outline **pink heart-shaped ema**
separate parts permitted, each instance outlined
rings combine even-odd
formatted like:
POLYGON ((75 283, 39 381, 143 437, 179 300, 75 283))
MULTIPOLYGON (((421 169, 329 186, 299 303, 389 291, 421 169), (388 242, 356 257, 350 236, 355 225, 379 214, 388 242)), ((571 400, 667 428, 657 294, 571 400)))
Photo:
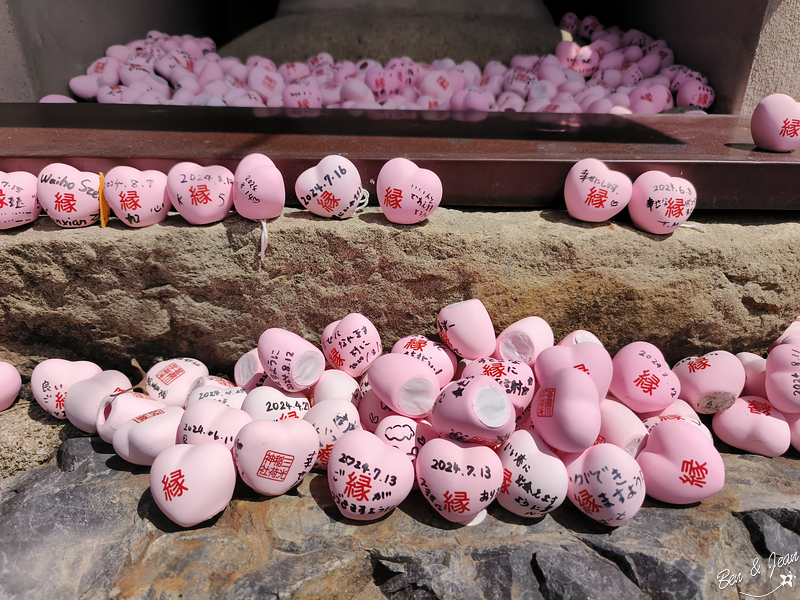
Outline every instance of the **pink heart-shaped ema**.
POLYGON ((166 407, 163 402, 157 401, 145 394, 129 391, 128 392, 112 394, 105 396, 98 407, 95 424, 96 430, 102 439, 108 443, 113 443, 113 439, 118 428, 131 419, 143 414, 166 407))
POLYGON ((147 372, 145 384, 147 394, 153 398, 162 401, 168 405, 184 406, 193 384, 198 378, 209 375, 208 368, 201 362, 192 358, 182 357, 159 362, 147 372))
POLYGON ((400 415, 391 415, 382 419, 375 430, 374 434, 386 444, 401 449, 411 461, 415 462, 421 448, 428 441, 439 437, 434 428, 427 421, 419 421, 400 415))
POLYGON ((503 387, 514 409, 517 420, 531 402, 535 391, 535 383, 533 371, 526 363, 512 360, 500 360, 489 357, 476 359, 465 366, 461 374, 461 378, 482 375, 490 377, 503 387))
POLYGON ((703 109, 707 109, 713 104, 715 97, 715 92, 711 87, 695 79, 691 79, 682 84, 677 94, 676 101, 676 106, 691 106, 703 109))
POLYGON ((505 360, 514 360, 526 363, 533 368, 538 355, 546 348, 554 345, 554 335, 548 323, 538 316, 529 316, 514 323, 501 332, 496 341, 496 348, 492 357, 505 360))
POLYGON ((427 365, 413 357, 404 354, 390 353, 375 358, 369 371, 369 386, 379 399, 394 412, 413 418, 422 418, 430 411, 439 392, 438 380, 433 372, 427 365))
POLYGON ((320 378, 325 368, 325 358, 322 352, 312 344, 297 334, 281 328, 271 328, 264 331, 259 338, 258 351, 260 361, 272 381, 286 391, 294 392, 301 391, 313 386, 320 378))
POLYGON ((220 403, 230 407, 240 409, 248 393, 242 387, 221 387, 217 385, 202 385, 192 389, 188 395, 185 406, 187 407, 202 399, 210 398, 220 403))
POLYGON ((4 410, 10 407, 18 396, 21 389, 22 381, 19 372, 14 365, 0 360, 0 411, 4 410))
POLYGON ((121 425, 114 434, 113 439, 114 448, 118 455, 128 462, 139 465, 152 465, 156 457, 163 451, 178 444, 178 430, 184 411, 181 407, 171 406, 156 409, 132 418, 121 425))
POLYGON ((301 393, 284 391, 275 387, 264 386, 256 388, 248 393, 242 404, 241 409, 249 414, 253 419, 258 420, 282 421, 288 419, 301 419, 311 407, 309 400, 301 393))
POLYGON ((767 398, 774 407, 785 413, 795 413, 800 412, 800 344, 786 342, 775 347, 770 351, 767 357, 765 387, 767 398))
POLYGON ((725 467, 722 459, 714 445, 699 428, 685 421, 673 420, 659 424, 650 432, 646 444, 637 459, 644 475, 648 495, 660 501, 675 504, 687 504, 704 500, 722 489, 725 479, 725 467))
POLYGON ((211 398, 205 398, 194 403, 186 408, 181 420, 178 432, 181 443, 198 445, 210 442, 217 442, 224 445, 229 449, 233 448, 234 440, 242 427, 253 420, 249 414, 240 409, 229 407, 211 398))
POLYGON ((777 152, 788 152, 800 145, 800 106, 791 96, 784 94, 771 94, 762 100, 755 109, 752 115, 750 126, 753 139, 756 145, 761 149, 777 152))
POLYGON ((445 345, 431 340, 421 335, 412 335, 399 339, 393 347, 391 352, 409 355, 423 362, 433 369, 441 388, 448 384, 453 378, 458 361, 454 353, 445 345))
POLYGON ((637 415, 622 403, 612 398, 603 398, 600 403, 601 425, 596 443, 610 443, 623 449, 635 458, 648 434, 648 430, 637 415))
POLYGON ((234 177, 234 207, 241 216, 253 220, 262 220, 275 218, 281 215, 285 204, 285 188, 283 176, 271 160, 263 154, 253 153, 243 158, 237 167, 234 177))
POLYGON ((313 466, 319 449, 319 437, 313 425, 307 421, 300 419, 288 419, 283 421, 255 420, 242 427, 236 438, 233 450, 234 457, 238 471, 244 482, 257 492, 269 496, 277 496, 285 493, 300 483, 313 466))
POLYGON ((485 446, 463 446, 454 441, 439 438, 428 441, 420 450, 415 466, 418 484, 426 499, 433 508, 448 521, 465 524, 476 518, 494 499, 499 493, 503 480, 503 468, 501 460, 493 450, 485 446))
POLYGON ((104 178, 104 197, 117 217, 131 227, 144 227, 163 221, 172 206, 167 190, 167 175, 159 171, 151 170, 143 171, 127 166, 118 166, 111 169, 104 178))
POLYGON ((373 434, 365 431, 353 431, 345 434, 334 444, 328 468, 328 483, 335 503, 341 514, 347 518, 364 521, 377 519, 389 513, 406 498, 413 486, 415 475, 413 463, 402 450, 386 444, 373 434))
POLYGON ((257 347, 239 358, 234 366, 234 378, 236 383, 248 392, 263 384, 268 377, 266 372, 261 364, 257 347))
POLYGON ((766 399, 754 396, 749 396, 736 399, 730 408, 713 416, 712 429, 722 441, 736 448, 752 453, 770 457, 780 456, 787 451, 791 443, 791 430, 784 415, 773 407, 766 399))
POLYGON ((639 176, 634 183, 628 209, 634 224, 638 229, 655 234, 670 234, 689 218, 696 206, 697 196, 694 186, 686 180, 678 177, 671 177, 667 174, 659 171, 648 171, 639 176))
POLYGON ((543 381, 558 369, 570 367, 588 373, 597 386, 598 398, 602 399, 606 397, 613 374, 613 365, 611 357, 603 346, 590 342, 584 342, 576 344, 552 346, 544 349, 539 355, 534 366, 534 371, 537 381, 543 381))
POLYGON ((613 368, 613 376, 609 390, 618 399, 635 412, 640 413, 661 411, 678 399, 681 390, 679 379, 669 368, 660 350, 652 344, 639 341, 627 345, 619 350, 612 360, 613 368))
POLYGON ((82 172, 71 166, 61 163, 54 163, 45 167, 39 174, 37 186, 37 193, 40 204, 55 223, 61 227, 70 228, 82 227, 94 224, 99 220, 99 177, 98 173, 82 172))
POLYGON ((332 329, 326 328, 321 342, 323 352, 329 364, 335 368, 343 371, 353 377, 359 377, 367 370, 372 362, 381 355, 383 350, 379 332, 369 319, 360 313, 351 313, 333 325, 332 329))
POLYGON ((624 209, 631 199, 632 183, 629 177, 623 173, 611 170, 603 163, 596 159, 588 158, 579 161, 570 169, 565 184, 564 197, 569 214, 574 218, 589 222, 600 222, 610 219, 624 209))
POLYGON ((71 386, 66 395, 64 406, 66 415, 69 421, 79 429, 88 433, 97 433, 96 422, 98 409, 103 400, 107 395, 122 392, 131 388, 131 383, 125 375, 118 371, 112 370, 101 372, 90 378, 77 382, 71 386))
POLYGON ((580 370, 569 367, 555 371, 546 378, 540 381, 540 387, 531 404, 530 428, 538 433, 547 444, 556 449, 565 452, 582 452, 596 441, 601 425, 600 401, 595 384, 590 375, 580 370))
POLYGON ((297 179, 295 185, 295 194, 304 207, 316 215, 328 218, 333 217, 342 219, 351 217, 355 212, 363 193, 360 174, 354 164, 346 158, 336 155, 329 155, 322 159, 316 166, 306 170, 297 179))
MULTIPOLYGON (((497 343, 491 318, 483 303, 478 299, 471 299, 443 307, 438 313, 436 325, 440 337, 445 344, 459 356, 468 360, 491 356, 496 349, 497 343)), ((515 356, 501 356, 500 358, 509 358, 517 360, 515 356)))
POLYGON ((94 61, 87 70, 87 75, 100 76, 106 85, 116 85, 120 82, 119 78, 121 63, 115 59, 110 57, 103 57, 94 61))
POLYGON ((303 83, 291 83, 285 88, 282 95, 283 105, 288 108, 313 109, 322 107, 322 99, 320 90, 318 85, 307 85, 303 83))
POLYGON ((233 190, 234 176, 227 168, 216 165, 206 167, 190 162, 181 162, 172 167, 167 176, 167 188, 172 205, 186 221, 194 225, 208 224, 224 219, 229 213, 233 205, 233 190))
POLYGON ((220 444, 203 444, 198 446, 181 444, 166 449, 155 459, 150 471, 150 487, 152 495, 157 505, 170 520, 183 527, 191 527, 209 519, 225 509, 233 496, 237 473, 232 454, 226 447, 220 444))
POLYGON ((365 76, 365 83, 373 93, 377 101, 392 97, 398 94, 400 86, 400 81, 398 77, 392 73, 379 66, 373 67, 367 70, 365 76))
POLYGON ((525 430, 516 430, 498 451, 503 468, 503 481, 497 498, 499 503, 507 510, 519 516, 533 518, 541 517, 561 505, 567 495, 568 479, 566 468, 561 460, 536 433, 525 430))
POLYGON ((575 506, 592 519, 610 526, 619 526, 631 519, 641 507, 646 495, 644 477, 637 461, 622 449, 614 445, 601 443, 592 446, 576 457, 566 461, 568 477, 568 498, 575 506))
POLYGON ((681 398, 694 408, 698 413, 705 414, 719 413, 731 407, 736 399, 740 396, 744 386, 746 377, 744 367, 734 354, 724 351, 710 352, 701 357, 696 356, 684 358, 673 366, 673 371, 681 382, 681 398))
POLYGON ((367 383, 361 385, 361 399, 358 405, 358 410, 361 427, 365 430, 374 433, 381 422, 390 416, 406 416, 398 413, 385 404, 367 383))
POLYGON ((41 407, 53 416, 59 419, 66 419, 66 397, 69 390, 75 383, 92 377, 102 372, 101 368, 93 362, 85 361, 70 361, 62 359, 47 359, 36 366, 31 375, 31 390, 34 397, 41 407))
POLYGON ((361 429, 359 414, 357 409, 350 401, 338 399, 331 399, 315 405, 304 415, 303 419, 311 423, 319 436, 319 451, 314 466, 323 469, 327 469, 334 443, 347 432, 361 429))
POLYGON ((41 207, 37 195, 37 177, 31 173, 20 171, 6 173, 0 170, 0 230, 11 229, 32 222, 37 219, 41 211, 41 207))
POLYGON ((745 374, 745 383, 741 393, 744 396, 758 396, 763 398, 767 397, 765 385, 766 377, 766 359, 756 354, 748 352, 740 352, 735 355, 744 368, 745 374))
POLYGON ((311 390, 308 398, 312 405, 330 399, 349 399, 354 405, 358 406, 361 398, 358 381, 349 375, 337 369, 326 369, 318 381, 311 390))
POLYGON ((410 160, 398 157, 390 160, 380 170, 376 185, 380 207, 389 221, 400 224, 413 224, 423 222, 441 203, 443 191, 441 180, 433 171, 420 168, 410 160))
POLYGON ((642 420, 642 424, 647 428, 648 434, 655 427, 666 421, 678 420, 687 422, 694 425, 702 431, 709 441, 713 441, 713 436, 711 432, 699 418, 697 414, 693 408, 683 400, 679 399, 661 411, 653 413, 641 413, 638 415, 642 420))

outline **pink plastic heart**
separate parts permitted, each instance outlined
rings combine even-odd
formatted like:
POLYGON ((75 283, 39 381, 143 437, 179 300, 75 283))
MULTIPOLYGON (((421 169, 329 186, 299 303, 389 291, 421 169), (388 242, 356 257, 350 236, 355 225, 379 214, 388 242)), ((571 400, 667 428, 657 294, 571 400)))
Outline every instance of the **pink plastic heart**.
POLYGON ((352 431, 361 429, 359 414, 355 406, 348 400, 332 399, 315 405, 304 415, 303 419, 311 423, 319 434, 319 450, 314 466, 323 469, 328 469, 328 463, 332 456, 331 452, 336 441, 346 433, 352 431))
POLYGON ((45 167, 38 176, 37 195, 40 203, 51 219, 60 227, 73 228, 88 226, 99 221, 99 177, 98 173, 82 172, 71 166, 61 163, 54 163, 45 167))
POLYGON ((186 444, 199 444, 215 442, 225 445, 228 449, 232 449, 237 434, 242 427, 253 420, 251 416, 243 410, 229 407, 210 398, 205 398, 194 403, 186 408, 181 420, 178 432, 180 442, 186 444))
POLYGON ((66 395, 64 406, 66 415, 69 421, 79 429, 88 433, 97 433, 96 422, 98 409, 103 400, 107 395, 122 392, 131 388, 131 382, 123 373, 113 370, 108 370, 97 374, 83 381, 79 381, 72 385, 66 395))
POLYGON ((604 347, 594 343, 589 342, 570 345, 552 346, 544 349, 539 355, 534 366, 534 371, 537 381, 542 381, 558 369, 569 367, 580 370, 590 375, 597 388, 598 398, 604 398, 607 394, 613 373, 613 365, 611 357, 604 347))
POLYGON ((600 401, 595 383, 588 374, 580 370, 569 367, 554 371, 545 379, 540 381, 540 387, 531 403, 530 420, 530 428, 538 433, 551 447, 564 452, 581 452, 590 446, 595 442, 600 431, 601 424, 600 401))
POLYGON ((800 145, 800 106, 791 96, 784 94, 771 94, 763 99, 754 110, 750 122, 751 133, 756 146, 762 149, 777 152, 788 152, 800 145))
POLYGON ((20 171, 6 173, 0 170, 0 230, 9 229, 27 224, 36 220, 40 214, 41 208, 37 195, 37 177, 31 173, 20 171))
POLYGON ((421 448, 415 465, 418 485, 429 504, 444 518, 452 522, 466 524, 475 519, 494 499, 498 494, 503 481, 503 468, 501 460, 495 452, 486 446, 463 446, 454 441, 438 438, 429 441, 421 448))
POLYGON ((790 428, 791 438, 791 445, 795 450, 800 451, 800 413, 788 413, 784 415, 790 428))
POLYGON ((32 394, 41 407, 53 416, 59 419, 67 419, 65 410, 66 396, 71 386, 79 381, 91 378, 103 370, 96 364, 88 361, 70 361, 62 359, 47 359, 38 364, 33 370, 30 381, 32 394))
MULTIPOLYGON (((497 344, 493 325, 488 312, 482 302, 476 298, 443 307, 438 314, 436 324, 439 335, 443 342, 462 358, 471 360, 492 355, 496 348, 497 344)), ((503 357, 518 360, 514 356, 503 357)))
POLYGON ((548 323, 538 316, 529 316, 514 323, 501 332, 496 341, 496 348, 492 356, 499 359, 508 360, 514 360, 526 363, 532 368, 541 350, 554 345, 554 335, 548 323))
POLYGON ((530 403, 535 391, 535 383, 533 371, 526 363, 508 360, 504 361, 488 357, 477 359, 467 364, 462 372, 460 377, 469 377, 477 375, 484 375, 492 378, 503 387, 514 408, 516 417, 520 416, 530 403))
POLYGON ((441 202, 443 191, 441 180, 437 174, 427 169, 422 169, 410 160, 398 157, 390 160, 380 170, 376 185, 380 208, 388 220, 398 224, 417 224, 428 218, 441 202))
POLYGON ((117 217, 131 227, 144 227, 163 221, 172 207, 167 190, 167 176, 162 172, 153 170, 143 171, 127 166, 118 166, 111 169, 104 178, 104 197, 117 217))
POLYGON ((361 177, 355 165, 348 159, 338 155, 329 155, 322 159, 316 166, 306 170, 297 179, 295 185, 295 194, 303 206, 316 215, 328 218, 333 217, 343 219, 352 217, 361 199, 363 191, 361 181, 361 177))
POLYGON ((659 412, 651 413, 640 413, 638 416, 642 419, 642 423, 646 428, 649 433, 655 427, 664 422, 675 420, 685 421, 695 426, 702 431, 709 441, 713 442, 713 436, 708 428, 700 419, 692 407, 683 400, 679 399, 666 408, 659 412))
POLYGON ((800 317, 797 317, 793 322, 789 324, 782 334, 774 341, 769 345, 768 350, 771 351, 774 347, 779 345, 785 342, 788 338, 800 336, 800 317))
POLYGON ((431 340, 424 336, 415 334, 402 338, 396 342, 391 351, 393 353, 400 353, 410 355, 431 367, 438 380, 440 389, 452 381, 458 361, 454 353, 445 345, 431 340))
POLYGON ((414 463, 421 447, 428 441, 439 437, 434 428, 427 421, 419 421, 400 415, 391 415, 382 419, 375 430, 375 435, 385 443, 400 449, 414 463))
POLYGON ((172 167, 167 176, 167 188, 172 205, 186 221, 194 225, 210 224, 224 219, 229 213, 233 205, 233 190, 234 176, 227 168, 217 165, 205 167, 191 162, 181 162, 172 167))
POLYGON ((773 348, 767 356, 765 386, 767 398, 773 406, 782 412, 789 413, 795 413, 800 412, 800 344, 790 343, 784 343, 773 348))
POLYGON ((600 401, 601 424, 600 431, 596 443, 610 443, 620 447, 635 458, 642 446, 648 434, 648 430, 636 414, 619 401, 609 398, 605 398, 600 401))
POLYGON ((566 468, 561 460, 536 433, 525 430, 516 430, 498 451, 503 468, 503 481, 497 498, 501 506, 516 515, 529 518, 539 518, 561 505, 567 496, 568 478, 566 468))
POLYGON ((157 401, 145 394, 130 391, 119 394, 113 394, 105 396, 98 407, 95 424, 96 429, 101 438, 108 443, 113 443, 113 439, 117 429, 129 420, 143 414, 148 413, 166 406, 163 402, 157 401))
POLYGON ((763 398, 767 397, 765 386, 766 374, 766 358, 760 356, 749 352, 740 352, 735 355, 745 369, 745 383, 741 393, 742 396, 758 396, 763 398))
POLYGON ((647 342, 638 341, 627 345, 618 351, 612 360, 613 368, 613 376, 609 389, 612 394, 632 410, 638 413, 659 411, 667 407, 679 397, 681 391, 679 379, 669 368, 662 354, 658 348, 647 342))
POLYGON ((610 219, 624 209, 631 199, 632 185, 630 178, 623 173, 609 169, 605 164, 595 158, 588 158, 579 161, 570 169, 565 184, 564 196, 569 214, 576 219, 591 222, 600 222, 610 219))
POLYGON ((253 220, 262 220, 275 218, 281 215, 285 204, 285 187, 283 177, 271 159, 262 154, 254 153, 243 158, 237 167, 234 177, 234 207, 241 216, 253 220))
POLYGON ((18 396, 21 389, 22 383, 21 377, 18 370, 11 364, 0 360, 0 411, 5 410, 10 407, 18 396))
POLYGON ((670 234, 690 217, 697 204, 697 194, 693 185, 688 181, 679 177, 672 177, 660 171, 648 171, 639 176, 634 183, 628 209, 634 224, 638 229, 654 234, 670 234))
POLYGON ((358 405, 358 411, 362 428, 367 431, 374 433, 381 421, 390 416, 403 416, 394 411, 380 400, 377 394, 367 385, 362 385, 361 390, 361 400, 358 405))
POLYGON ((741 395, 745 382, 746 376, 744 367, 736 356, 726 351, 715 351, 700 357, 687 357, 675 364, 672 369, 680 381, 681 387, 680 397, 694 408, 698 413, 705 414, 719 413, 731 407, 736 399, 741 395))
POLYGON ((335 324, 331 331, 326 329, 327 334, 322 336, 322 350, 329 364, 353 377, 359 377, 368 369, 374 360, 381 356, 383 350, 379 332, 370 320, 360 313, 350 313, 335 324))
POLYGON ((362 521, 377 519, 389 513, 405 499, 411 490, 415 479, 414 465, 402 450, 386 444, 373 434, 365 431, 353 431, 345 434, 334 444, 328 468, 328 482, 334 502, 344 517, 362 521))
POLYGON ((352 377, 344 372, 337 369, 327 369, 322 375, 319 380, 310 391, 309 398, 311 405, 333 398, 342 399, 349 399, 354 405, 358 406, 360 399, 360 392, 359 383, 352 377))
POLYGON ((300 419, 288 419, 283 421, 255 420, 243 426, 236 438, 233 450, 234 457, 238 471, 244 482, 257 492, 269 496, 277 496, 285 493, 300 483, 314 465, 319 448, 319 437, 313 425, 307 421, 300 419))
POLYGON ((791 433, 789 425, 783 414, 772 406, 766 399, 754 396, 747 396, 736 399, 732 406, 723 412, 715 414, 712 421, 712 429, 722 441, 733 447, 755 454, 771 457, 780 456, 788 450, 791 443, 791 433))
POLYGON ((137 416, 123 423, 114 433, 113 442, 115 451, 122 458, 130 463, 145 466, 152 465, 156 457, 163 451, 177 444, 178 430, 184 411, 181 407, 174 406, 162 407, 137 416))
POLYGON ((265 368, 271 380, 285 390, 292 392, 301 391, 313 386, 319 379, 325 368, 325 358, 323 354, 317 347, 298 335, 285 329, 271 328, 264 331, 259 338, 258 351, 260 361, 265 368))
POLYGON ((150 471, 150 487, 152 495, 157 505, 170 520, 183 527, 192 527, 209 519, 224 510, 232 498, 236 482, 237 473, 232 454, 226 447, 220 444, 204 444, 199 446, 187 445, 177 445, 166 449, 155 459, 150 471))
POLYGON ((601 443, 592 446, 576 457, 571 457, 566 466, 568 477, 568 499, 581 511, 594 520, 610 526, 619 526, 633 518, 641 507, 646 495, 644 477, 637 461, 621 448, 612 444, 601 443))
POLYGON ((240 357, 234 366, 234 379, 236 383, 248 392, 263 384, 268 377, 260 361, 257 348, 255 348, 240 357))
POLYGON ((684 421, 675 420, 661 423, 650 432, 646 444, 637 459, 644 475, 648 495, 660 501, 675 504, 687 504, 701 501, 717 493, 722 489, 725 479, 725 467, 721 457, 711 441, 696 427, 684 421))
POLYGON ((422 418, 431 410, 439 392, 438 380, 433 372, 427 365, 413 357, 404 354, 390 353, 381 356, 374 360, 369 371, 369 384, 372 390, 384 404, 397 413, 412 418, 422 418))
POLYGON ((187 408, 196 402, 202 399, 211 398, 220 403, 230 407, 240 409, 248 393, 243 388, 237 387, 221 387, 217 385, 201 385, 203 386, 193 388, 188 394, 185 406, 187 408))
POLYGON ((584 343, 594 343, 603 347, 602 343, 595 335, 588 331, 584 330, 576 330, 569 333, 557 344, 560 346, 566 346, 584 343))
POLYGON ((201 362, 192 358, 182 357, 163 361, 156 364, 147 372, 145 384, 147 394, 153 398, 162 401, 167 405, 184 406, 193 383, 200 377, 209 375, 208 368, 201 362))
POLYGON ((242 404, 241 409, 249 414, 254 419, 275 421, 295 418, 296 419, 302 418, 311 407, 309 400, 300 392, 287 392, 278 388, 264 386, 256 388, 248 393, 242 404))

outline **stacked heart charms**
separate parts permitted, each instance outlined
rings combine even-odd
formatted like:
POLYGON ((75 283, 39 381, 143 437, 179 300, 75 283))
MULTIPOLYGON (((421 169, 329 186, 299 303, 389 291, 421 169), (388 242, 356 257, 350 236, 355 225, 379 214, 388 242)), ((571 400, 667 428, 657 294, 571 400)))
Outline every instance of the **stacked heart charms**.
POLYGON ((167 190, 167 176, 162 172, 153 170, 143 171, 127 166, 118 166, 110 170, 104 178, 104 197, 117 217, 131 227, 143 227, 155 224, 164 220, 172 206, 167 190))
POLYGON ((568 212, 573 217, 580 220, 591 222, 601 222, 611 218, 624 209, 628 204, 631 198, 632 188, 632 182, 625 174, 611 170, 603 163, 596 159, 588 158, 577 162, 570 171, 565 182, 564 195, 568 212))
POLYGON ((413 224, 423 222, 438 207, 442 199, 443 190, 441 181, 435 173, 429 170, 420 168, 410 160, 398 157, 387 162, 382 168, 377 179, 377 191, 380 206, 389 221, 400 224, 413 224))
POLYGON ((361 200, 363 192, 361 177, 355 165, 348 159, 338 155, 329 155, 322 159, 316 166, 306 170, 297 179, 295 185, 295 193, 301 204, 311 212, 321 217, 345 219, 353 216, 361 200))
POLYGON ((41 212, 41 207, 37 195, 37 176, 27 172, 21 171, 6 173, 0 170, 0 230, 14 228, 35 221, 41 212))
POLYGON ((210 224, 221 220, 228 215, 233 205, 233 193, 234 175, 227 168, 216 165, 205 167, 189 162, 181 162, 172 167, 167 176, 167 188, 173 207, 190 223, 194 225, 210 224))
POLYGON ((67 228, 84 227, 99 222, 100 210, 99 195, 100 181, 98 173, 82 172, 71 166, 61 163, 54 163, 45 167, 39 174, 37 186, 37 193, 39 201, 48 215, 57 225, 67 228))

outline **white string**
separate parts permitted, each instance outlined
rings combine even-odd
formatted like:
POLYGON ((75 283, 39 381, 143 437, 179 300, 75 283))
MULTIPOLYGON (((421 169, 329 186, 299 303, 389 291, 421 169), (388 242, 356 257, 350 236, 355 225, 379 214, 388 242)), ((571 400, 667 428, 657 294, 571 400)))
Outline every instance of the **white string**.
POLYGON ((679 227, 687 228, 689 229, 693 229, 706 234, 707 230, 704 226, 698 224, 686 223, 682 223, 684 224, 679 225, 679 227))
POLYGON ((364 209, 368 205, 369 201, 369 193, 366 189, 362 189, 362 194, 358 204, 354 212, 359 212, 357 211, 364 209))
POLYGON ((265 258, 265 254, 268 244, 268 236, 266 220, 261 220, 262 229, 261 236, 261 247, 259 256, 262 264, 265 258))

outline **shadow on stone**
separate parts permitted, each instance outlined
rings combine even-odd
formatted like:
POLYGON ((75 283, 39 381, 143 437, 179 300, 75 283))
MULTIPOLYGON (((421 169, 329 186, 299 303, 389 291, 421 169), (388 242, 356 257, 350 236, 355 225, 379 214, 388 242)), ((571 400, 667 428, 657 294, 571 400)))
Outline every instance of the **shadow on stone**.
POLYGON ((361 213, 354 216, 365 223, 382 225, 400 231, 405 231, 417 229, 425 227, 429 221, 428 219, 416 224, 398 224, 390 222, 382 212, 380 213, 361 213))
POLYGON ((143 493, 137 506, 137 515, 143 520, 147 520, 157 529, 163 533, 175 533, 209 528, 214 526, 225 511, 221 511, 220 513, 209 519, 192 527, 182 527, 171 520, 160 510, 152 496, 151 489, 148 487, 143 493))
POLYGON ((451 522, 440 516, 430 505, 419 490, 412 490, 408 496, 396 509, 418 522, 427 526, 444 531, 463 529, 465 525, 451 522))
POLYGON ((138 465, 129 462, 115 454, 107 459, 105 463, 106 467, 117 472, 126 472, 135 475, 149 473, 151 467, 138 465))
POLYGON ((593 520, 574 507, 569 501, 565 501, 560 507, 549 513, 555 522, 567 529, 575 533, 592 534, 610 534, 618 528, 608 526, 593 520))
POLYGON ((528 518, 519 516, 507 510, 501 506, 497 502, 493 502, 487 509, 488 514, 501 522, 513 525, 530 526, 535 526, 542 522, 546 519, 546 515, 535 518, 528 518))

